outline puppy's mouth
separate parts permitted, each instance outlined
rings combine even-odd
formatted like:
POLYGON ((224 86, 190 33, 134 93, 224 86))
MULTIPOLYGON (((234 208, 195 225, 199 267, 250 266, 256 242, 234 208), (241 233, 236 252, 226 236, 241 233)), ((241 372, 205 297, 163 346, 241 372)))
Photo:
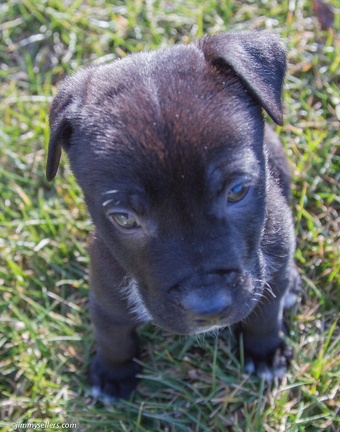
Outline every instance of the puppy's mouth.
POLYGON ((197 334, 214 332, 222 330, 226 327, 230 326, 243 320, 251 313, 255 306, 255 303, 248 301, 245 306, 239 307, 235 304, 223 309, 228 309, 228 313, 227 311, 222 312, 223 316, 207 317, 206 316, 193 318, 190 315, 185 317, 186 331, 183 331, 183 333, 188 334, 197 334))

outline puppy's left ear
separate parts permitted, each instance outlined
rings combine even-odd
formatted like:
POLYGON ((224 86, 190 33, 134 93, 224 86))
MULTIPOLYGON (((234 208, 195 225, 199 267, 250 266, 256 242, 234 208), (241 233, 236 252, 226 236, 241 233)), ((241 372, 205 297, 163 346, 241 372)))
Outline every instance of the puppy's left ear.
POLYGON ((225 64, 229 65, 235 72, 255 98, 277 124, 283 125, 283 118, 281 102, 282 91, 286 67, 286 56, 285 49, 283 45, 276 36, 265 31, 241 31, 204 37, 199 42, 199 46, 202 50, 207 61, 213 65, 221 68, 225 64))
POLYGON ((48 150, 48 154, 46 168, 46 177, 48 181, 52 181, 56 175, 60 161, 63 146, 68 148, 72 133, 72 128, 71 123, 67 117, 68 109, 72 103, 72 95, 64 89, 62 88, 53 101, 51 106, 49 119, 50 127, 50 138, 48 150))

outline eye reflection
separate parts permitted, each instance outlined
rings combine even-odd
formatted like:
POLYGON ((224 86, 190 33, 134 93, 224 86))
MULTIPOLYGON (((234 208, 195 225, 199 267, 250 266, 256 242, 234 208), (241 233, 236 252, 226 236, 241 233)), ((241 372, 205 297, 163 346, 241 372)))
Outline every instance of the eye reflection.
POLYGON ((132 229, 139 228, 140 226, 138 222, 137 218, 134 214, 126 212, 110 212, 109 214, 108 212, 108 217, 112 223, 113 223, 124 229, 132 229))

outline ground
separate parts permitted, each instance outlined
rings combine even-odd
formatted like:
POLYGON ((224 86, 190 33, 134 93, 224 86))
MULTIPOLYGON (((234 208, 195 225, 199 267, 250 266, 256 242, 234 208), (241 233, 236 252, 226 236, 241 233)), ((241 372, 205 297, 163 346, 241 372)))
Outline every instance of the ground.
POLYGON ((340 201, 339 194, 340 167, 339 146, 340 95, 340 67, 339 10, 334 10, 335 2, 301 0, 297 1, 197 1, 140 0, 114 1, 11 0, 0 4, 0 307, 1 314, 0 345, 0 430, 29 430, 22 424, 33 423, 46 430, 61 430, 65 424, 77 423, 77 431, 260 431, 339 431, 340 334, 337 324, 339 312, 339 220, 340 201), (293 176, 293 208, 298 244, 296 259, 304 282, 298 304, 286 315, 291 329, 289 341, 296 355, 286 378, 270 386, 244 373, 243 360, 238 357, 234 336, 228 331, 216 337, 173 337, 149 325, 141 329, 144 370, 139 389, 130 401, 107 406, 95 402, 90 395, 86 380, 87 367, 94 348, 94 340, 87 309, 88 284, 86 238, 92 227, 81 196, 64 155, 59 175, 53 183, 47 183, 44 174, 48 136, 48 106, 62 78, 81 65, 112 60, 130 53, 190 41, 204 34, 246 28, 265 28, 280 35, 287 46, 289 61, 284 97, 285 125, 278 129, 290 160, 293 176))

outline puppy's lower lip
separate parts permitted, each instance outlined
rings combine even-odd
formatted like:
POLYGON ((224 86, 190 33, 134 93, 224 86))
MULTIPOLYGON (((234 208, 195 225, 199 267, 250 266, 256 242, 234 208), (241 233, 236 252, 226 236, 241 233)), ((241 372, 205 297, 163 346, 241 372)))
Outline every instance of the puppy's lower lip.
POLYGON ((230 315, 231 311, 231 307, 232 306, 228 305, 223 308, 220 311, 205 315, 206 314, 199 315, 195 317, 192 317, 192 322, 193 322, 197 325, 211 326, 212 325, 227 325, 223 323, 230 315))
POLYGON ((228 320, 226 320, 227 315, 225 316, 219 318, 221 319, 209 320, 203 318, 199 318, 192 320, 192 324, 193 323, 195 327, 213 327, 220 328, 229 325, 228 320))
POLYGON ((203 326, 207 324, 206 320, 202 319, 196 319, 195 321, 194 319, 194 324, 198 326, 203 326))

